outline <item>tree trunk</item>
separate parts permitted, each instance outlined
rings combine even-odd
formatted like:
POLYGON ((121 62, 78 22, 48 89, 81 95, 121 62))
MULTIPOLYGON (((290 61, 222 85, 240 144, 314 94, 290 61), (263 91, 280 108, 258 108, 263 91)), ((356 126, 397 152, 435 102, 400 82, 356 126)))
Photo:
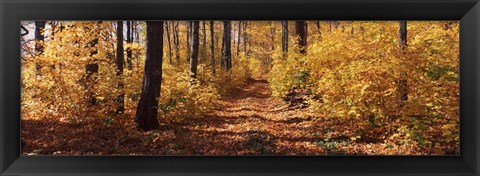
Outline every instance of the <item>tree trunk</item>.
POLYGON ((285 56, 288 52, 288 21, 282 21, 282 50, 285 56))
POLYGON ((215 50, 214 33, 214 21, 210 21, 210 35, 211 45, 210 43, 211 56, 212 72, 213 76, 217 75, 216 74, 215 56, 215 50))
POLYGON ((161 83, 162 78, 163 34, 163 21, 147 21, 147 46, 146 59, 144 69, 144 74, 142 86, 142 91, 139 102, 137 108, 135 119, 137 126, 141 129, 146 131, 156 129, 160 126, 157 119, 158 113, 158 98, 160 97, 161 83))
POLYGON ((248 23, 246 20, 244 23, 243 38, 243 44, 245 55, 246 55, 250 54, 247 52, 247 39, 248 41, 247 34, 247 27, 248 23))
POLYGON ((203 21, 203 43, 204 55, 202 59, 203 61, 201 62, 206 63, 208 50, 207 43, 207 36, 206 25, 206 21, 203 21))
POLYGON ((187 23, 187 33, 186 37, 187 43, 187 64, 189 61, 189 57, 191 53, 190 47, 191 45, 191 37, 192 29, 192 25, 189 21, 185 22, 187 23))
POLYGON ((167 21, 165 21, 166 25, 166 32, 168 45, 169 53, 169 63, 172 64, 172 52, 170 39, 170 35, 169 22, 167 21))
POLYGON ((172 22, 173 29, 173 33, 174 41, 173 39, 175 50, 175 56, 177 64, 180 64, 180 58, 179 41, 179 35, 178 26, 179 22, 178 21, 175 25, 175 22, 172 22))
MULTIPOLYGON (((95 105, 97 102, 95 94, 92 90, 93 89, 97 79, 97 75, 99 68, 99 67, 98 63, 96 63, 98 59, 94 57, 97 53, 98 55, 98 49, 96 45, 98 44, 99 40, 98 36, 97 36, 90 42, 88 43, 89 47, 94 48, 90 54, 89 63, 85 65, 85 90, 86 88, 85 94, 87 101, 90 105, 95 105)), ((100 25, 102 23, 101 21, 97 23, 100 25)), ((99 36, 101 31, 98 31, 99 36)))
MULTIPOLYGON (((397 80, 397 99, 403 101, 408 100, 408 86, 406 78, 406 74, 408 73, 401 73, 400 78, 400 80, 397 80)), ((400 21, 399 24, 399 45, 401 54, 403 54, 407 46, 407 21, 400 21)))
POLYGON ((236 54, 237 58, 239 56, 240 48, 241 31, 241 26, 242 22, 240 20, 238 23, 237 39, 237 49, 236 54))
POLYGON ((225 21, 223 22, 224 26, 223 37, 222 43, 223 41, 222 48, 222 65, 226 70, 230 70, 232 68, 231 55, 231 22, 229 21, 225 21))
POLYGON ((192 28, 192 32, 190 38, 191 36, 190 46, 189 46, 191 51, 189 59, 190 61, 190 84, 194 84, 195 80, 197 76, 197 65, 198 61, 199 43, 199 21, 189 21, 190 25, 192 28))
MULTIPOLYGON (((42 55, 44 51, 44 36, 43 31, 45 27, 46 21, 35 21, 35 56, 37 56, 36 60, 37 58, 38 60, 38 56, 42 55)), ((37 76, 41 76, 41 70, 42 66, 40 63, 36 63, 36 74, 37 76)))
MULTIPOLYGON (((127 21, 126 23, 127 27, 126 43, 131 45, 133 37, 132 27, 132 23, 131 21, 127 21)), ((127 48, 127 60, 126 58, 127 64, 127 68, 128 70, 132 70, 133 67, 132 62, 132 51, 130 46, 128 47, 127 48)))
POLYGON ((297 21, 295 22, 296 30, 296 34, 298 38, 299 36, 298 43, 300 47, 300 53, 304 54, 306 53, 307 41, 307 25, 305 21, 297 21))
POLYGON ((123 76, 124 62, 124 57, 123 36, 123 21, 118 21, 117 24, 117 38, 116 59, 116 63, 117 69, 116 73, 118 81, 117 84, 117 88, 120 93, 119 94, 116 99, 117 109, 116 108, 117 113, 123 113, 124 111, 124 99, 125 95, 124 90, 123 76))

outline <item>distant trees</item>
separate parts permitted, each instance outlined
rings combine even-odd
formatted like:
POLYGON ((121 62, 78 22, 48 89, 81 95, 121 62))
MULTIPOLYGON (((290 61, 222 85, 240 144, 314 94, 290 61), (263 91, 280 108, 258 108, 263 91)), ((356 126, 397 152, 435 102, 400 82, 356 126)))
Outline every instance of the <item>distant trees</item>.
POLYGON ((139 102, 137 108, 135 119, 137 125, 140 129, 147 130, 151 130, 156 129, 160 126, 157 119, 158 113, 158 99, 160 96, 161 83, 162 79, 163 45, 163 34, 164 30, 163 25, 163 21, 147 21, 147 48, 146 59, 144 69, 144 74, 142 86, 142 90, 139 102))
POLYGON ((307 41, 307 25, 306 21, 295 21, 295 29, 296 37, 298 37, 298 44, 300 48, 300 53, 304 54, 306 53, 307 41))
POLYGON ((222 43, 223 41, 222 48, 222 67, 227 70, 229 70, 232 68, 231 51, 231 22, 229 21, 224 21, 223 24, 223 36, 222 43))
MULTIPOLYGON (((133 41, 133 28, 132 21, 127 21, 126 24, 127 29, 126 38, 126 42, 127 44, 131 44, 133 41)), ((127 56, 126 61, 128 70, 132 70, 133 66, 132 61, 132 51, 130 46, 128 46, 126 50, 127 56)))

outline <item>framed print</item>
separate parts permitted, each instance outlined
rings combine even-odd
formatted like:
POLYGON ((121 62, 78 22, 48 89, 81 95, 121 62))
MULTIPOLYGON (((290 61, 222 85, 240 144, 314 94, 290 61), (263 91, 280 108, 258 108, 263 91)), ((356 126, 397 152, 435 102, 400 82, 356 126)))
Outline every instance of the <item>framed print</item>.
POLYGON ((93 0, 89 1, 43 1, 3 0, 0 5, 1 16, 0 159, 0 175, 278 175, 479 175, 479 83, 479 28, 480 6, 476 0, 452 1, 324 1, 320 0, 242 1, 190 0, 168 1, 93 0))

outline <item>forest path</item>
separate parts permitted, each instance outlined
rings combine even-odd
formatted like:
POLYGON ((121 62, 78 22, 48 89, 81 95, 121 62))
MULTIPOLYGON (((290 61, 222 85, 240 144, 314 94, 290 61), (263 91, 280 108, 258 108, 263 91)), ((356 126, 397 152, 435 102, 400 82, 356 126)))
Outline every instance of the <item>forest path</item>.
POLYGON ((186 141, 180 143, 188 144, 188 146, 183 146, 186 151, 194 151, 192 154, 200 153, 208 155, 251 155, 249 154, 258 155, 284 154, 288 155, 311 154, 315 154, 324 153, 323 149, 315 144, 316 138, 316 133, 321 129, 312 116, 303 110, 288 110, 288 104, 277 98, 272 97, 268 82, 266 76, 260 76, 248 79, 245 85, 236 88, 229 96, 223 97, 221 102, 216 105, 216 109, 211 113, 203 117, 198 119, 187 127, 186 132, 180 136, 186 141))

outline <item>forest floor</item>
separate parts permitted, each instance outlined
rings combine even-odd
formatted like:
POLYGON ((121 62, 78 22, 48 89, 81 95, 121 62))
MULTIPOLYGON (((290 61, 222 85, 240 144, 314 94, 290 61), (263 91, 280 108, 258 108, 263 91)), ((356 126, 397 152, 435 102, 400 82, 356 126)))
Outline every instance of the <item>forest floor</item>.
POLYGON ((419 150, 412 145, 392 146, 386 145, 383 140, 365 137, 358 139, 351 139, 360 130, 352 123, 325 119, 319 114, 309 113, 306 109, 288 108, 289 104, 277 98, 272 97, 267 80, 263 75, 255 78, 250 78, 244 86, 238 87, 229 97, 224 97, 212 112, 200 118, 193 118, 184 122, 170 123, 161 123, 159 130, 145 132, 137 130, 130 114, 125 114, 123 118, 118 118, 106 125, 104 119, 98 118, 99 114, 87 114, 83 120, 73 123, 62 122, 54 119, 22 119, 22 154, 29 155, 179 155, 346 155, 395 154, 418 154, 419 150))

